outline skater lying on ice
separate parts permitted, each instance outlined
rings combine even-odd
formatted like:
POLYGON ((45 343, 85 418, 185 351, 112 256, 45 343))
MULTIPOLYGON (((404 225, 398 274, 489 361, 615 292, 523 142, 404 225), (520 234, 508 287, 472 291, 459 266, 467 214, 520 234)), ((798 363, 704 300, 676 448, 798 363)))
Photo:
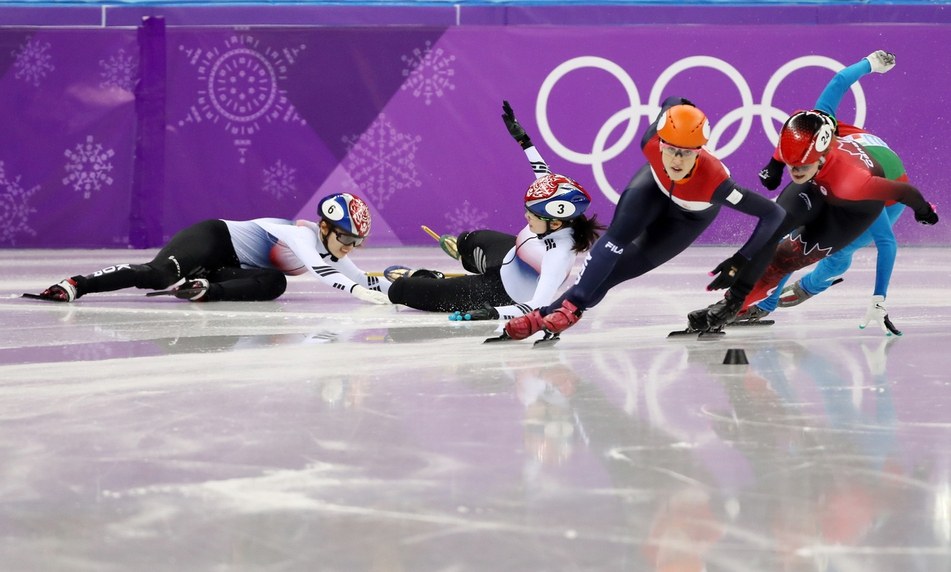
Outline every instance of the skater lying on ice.
POLYGON ((524 194, 526 226, 516 235, 489 230, 465 232, 457 236, 444 235, 439 238, 442 248, 472 274, 451 278, 440 278, 441 273, 420 269, 411 271, 404 267, 391 267, 384 273, 395 278, 388 293, 391 302, 426 311, 454 312, 449 319, 472 320, 507 319, 525 314, 552 301, 567 283, 578 253, 587 251, 597 238, 600 227, 595 217, 588 218, 585 214, 592 198, 579 183, 565 176, 552 174, 516 117, 508 103, 504 101, 502 117, 510 133, 523 149, 537 177, 524 194))
POLYGON ((287 283, 286 276, 309 273, 331 287, 348 292, 360 300, 378 304, 389 304, 386 294, 389 283, 367 275, 352 262, 348 255, 368 237, 370 230, 370 213, 367 204, 357 196, 343 193, 326 196, 318 204, 319 222, 265 218, 243 221, 214 219, 200 222, 177 233, 158 253, 152 261, 144 264, 119 264, 88 274, 68 278, 31 297, 58 302, 71 302, 87 294, 112 291, 131 287, 164 291, 160 293, 194 301, 263 301, 276 299, 285 292, 287 283))

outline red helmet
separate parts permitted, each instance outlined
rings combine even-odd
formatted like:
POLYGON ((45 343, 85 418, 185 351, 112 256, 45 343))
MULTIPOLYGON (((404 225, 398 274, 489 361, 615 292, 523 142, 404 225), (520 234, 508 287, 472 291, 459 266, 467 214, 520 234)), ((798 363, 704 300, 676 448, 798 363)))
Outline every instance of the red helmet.
POLYGON ((781 130, 779 140, 779 155, 783 162, 791 166, 798 166, 815 163, 829 150, 835 134, 835 123, 833 119, 825 114, 813 111, 801 111, 794 114, 786 121, 781 130))
POLYGON ((657 133, 664 142, 672 146, 683 148, 699 148, 706 144, 710 135, 710 128, 705 114, 693 105, 682 104, 671 106, 659 117, 657 124, 657 133))

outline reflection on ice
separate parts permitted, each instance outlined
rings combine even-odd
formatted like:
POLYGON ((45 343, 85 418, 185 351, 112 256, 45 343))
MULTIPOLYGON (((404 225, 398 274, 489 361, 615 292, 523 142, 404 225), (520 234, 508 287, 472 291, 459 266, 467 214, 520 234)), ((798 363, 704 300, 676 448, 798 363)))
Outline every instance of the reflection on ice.
MULTIPOLYGON (((276 303, 190 304, 123 294, 63 306, 0 298, 0 438, 5 564, 12 569, 73 569, 77 561, 102 570, 308 569, 345 570, 542 570, 749 571, 945 570, 951 563, 951 529, 948 316, 926 279, 906 268, 897 272, 889 309, 902 317, 903 338, 888 338, 855 326, 862 272, 822 298, 776 314, 776 326, 733 332, 713 342, 665 339, 701 296, 705 275, 691 270, 717 255, 701 251, 679 265, 616 290, 553 348, 534 350, 529 342, 483 345, 499 324, 449 322, 446 316, 386 307, 361 307, 300 281, 276 303), (744 348, 748 365, 723 365, 728 348, 744 348)), ((389 259, 433 267, 433 261, 413 250, 389 259)), ((49 266, 29 270, 58 276, 56 259, 49 266)), ((0 282, 8 295, 23 287, 16 283, 0 282)), ((951 267, 949 255, 939 250, 934 257, 951 267)))

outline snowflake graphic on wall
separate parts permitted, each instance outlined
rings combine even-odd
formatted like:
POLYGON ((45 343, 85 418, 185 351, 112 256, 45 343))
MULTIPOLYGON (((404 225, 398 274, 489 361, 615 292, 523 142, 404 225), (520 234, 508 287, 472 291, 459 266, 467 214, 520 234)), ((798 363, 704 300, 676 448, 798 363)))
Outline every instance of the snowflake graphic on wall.
POLYGON ((408 78, 401 87, 401 90, 410 90, 415 97, 423 97, 426 105, 430 105, 433 97, 442 97, 446 90, 454 90, 455 86, 451 83, 451 79, 454 75, 454 70, 450 67, 456 58, 452 55, 446 56, 442 48, 432 49, 431 42, 427 41, 424 49, 415 48, 411 55, 404 55, 400 57, 406 66, 402 73, 403 77, 408 78))
POLYGON ((101 143, 95 142, 93 136, 89 134, 84 142, 76 145, 72 150, 68 149, 64 152, 67 162, 65 169, 67 176, 62 179, 63 185, 70 185, 76 191, 82 192, 84 200, 90 198, 92 192, 100 190, 103 185, 112 185, 113 180, 110 174, 113 169, 111 160, 115 153, 113 149, 104 149, 101 143))
POLYGON ((190 64, 195 68, 202 87, 198 90, 196 103, 190 107, 186 117, 178 122, 179 126, 207 121, 221 125, 229 135, 234 137, 234 145, 238 150, 240 163, 244 163, 246 153, 252 142, 251 137, 261 130, 262 122, 306 124, 287 97, 286 90, 280 88, 280 82, 286 80, 289 67, 294 64, 305 45, 279 50, 263 44, 251 35, 235 33, 224 42, 224 47, 206 50, 179 45, 179 50, 187 56, 190 64))
POLYGON ((52 58, 49 52, 52 45, 48 42, 30 40, 20 47, 19 51, 13 52, 15 59, 14 65, 16 78, 21 79, 38 87, 42 79, 55 69, 51 62, 52 58))
POLYGON ((472 207, 468 200, 464 200, 461 207, 450 213, 443 215, 447 222, 447 227, 450 234, 457 235, 473 228, 484 228, 484 223, 488 218, 488 214, 484 211, 479 210, 472 207))
POLYGON ((99 61, 100 73, 102 80, 99 85, 103 88, 110 89, 117 89, 131 92, 134 90, 138 69, 137 60, 130 54, 126 54, 125 49, 120 49, 116 54, 106 59, 99 61))
POLYGON ((380 114, 375 121, 363 134, 343 138, 348 150, 347 169, 352 181, 345 182, 345 186, 355 186, 357 193, 372 200, 376 209, 381 209, 386 201, 397 191, 413 186, 418 187, 422 184, 418 177, 415 161, 415 154, 422 137, 400 133, 386 119, 385 114, 380 114))
POLYGON ((293 195, 296 191, 296 169, 290 167, 279 160, 272 167, 265 169, 263 173, 264 183, 263 190, 278 199, 282 198, 286 195, 293 195))
POLYGON ((38 185, 26 190, 20 185, 20 175, 11 180, 7 178, 3 162, 0 160, 0 244, 8 246, 15 246, 16 235, 22 233, 36 236, 36 231, 30 227, 28 223, 31 213, 35 213, 36 209, 29 207, 29 199, 39 189, 38 185))

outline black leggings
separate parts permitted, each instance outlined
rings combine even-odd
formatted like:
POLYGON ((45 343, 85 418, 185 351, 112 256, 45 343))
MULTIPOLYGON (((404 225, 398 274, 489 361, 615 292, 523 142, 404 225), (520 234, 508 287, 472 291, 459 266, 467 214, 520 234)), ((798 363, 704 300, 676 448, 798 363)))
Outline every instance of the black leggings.
POLYGON ((885 203, 879 201, 857 201, 829 203, 812 183, 800 184, 790 183, 781 193, 776 202, 786 210, 786 216, 766 247, 756 254, 750 264, 746 266, 730 290, 730 296, 746 300, 745 307, 768 296, 786 274, 808 266, 851 243, 869 227, 879 215, 885 203))
POLYGON ((506 292, 501 278, 500 271, 505 255, 515 244, 515 236, 491 230, 480 230, 460 234, 456 242, 463 268, 475 274, 445 279, 419 278, 410 277, 398 279, 390 287, 388 295, 391 302, 424 311, 443 312, 464 311, 480 308, 487 304, 494 307, 515 304, 506 292))
POLYGON ((717 204, 701 211, 688 211, 679 207, 659 189, 650 171, 649 165, 645 165, 634 176, 621 196, 610 226, 590 251, 578 282, 553 303, 540 311, 544 315, 559 307, 566 298, 580 309, 590 308, 599 303, 611 288, 623 282, 642 275, 663 264, 682 252, 712 223, 720 209, 717 204))
POLYGON ((112 291, 132 287, 144 289, 166 289, 183 278, 207 278, 211 284, 205 300, 258 301, 272 300, 280 296, 286 289, 286 277, 281 271, 270 269, 241 269, 226 223, 217 219, 211 219, 195 224, 180 231, 160 250, 153 260, 145 264, 120 264, 108 267, 84 276, 75 276, 79 295, 91 293, 112 291))

